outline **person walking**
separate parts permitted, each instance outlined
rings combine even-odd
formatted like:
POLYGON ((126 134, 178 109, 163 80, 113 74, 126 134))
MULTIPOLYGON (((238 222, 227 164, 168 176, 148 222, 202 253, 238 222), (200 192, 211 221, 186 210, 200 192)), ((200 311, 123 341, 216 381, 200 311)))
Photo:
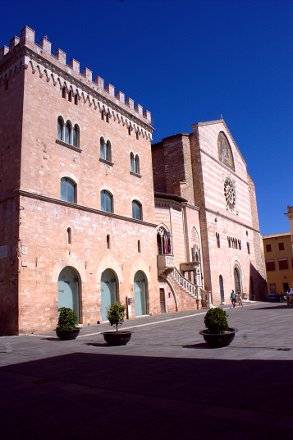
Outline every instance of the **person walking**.
POLYGON ((243 307, 241 292, 239 290, 237 293, 237 301, 238 305, 243 307))
POLYGON ((233 289, 231 292, 231 297, 230 295, 231 301, 233 308, 235 308, 236 304, 236 295, 233 289))

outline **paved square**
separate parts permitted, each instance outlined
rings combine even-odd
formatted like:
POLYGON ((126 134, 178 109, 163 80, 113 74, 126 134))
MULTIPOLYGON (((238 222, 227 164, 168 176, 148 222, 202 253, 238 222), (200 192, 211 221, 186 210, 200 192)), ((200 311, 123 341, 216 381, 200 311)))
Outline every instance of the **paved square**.
POLYGON ((76 341, 59 341, 53 332, 48 334, 0 338, 1 430, 2 438, 43 439, 82 439, 86 438, 155 439, 248 439, 293 439, 293 381, 292 377, 293 343, 292 327, 293 309, 283 304, 257 303, 234 309, 227 309, 229 325, 239 329, 231 346, 218 349, 208 349, 198 331, 204 327, 203 322, 205 311, 181 313, 147 317, 125 322, 123 328, 133 328, 132 338, 128 346, 116 347, 105 346, 101 332, 110 328, 107 324, 82 329, 80 336, 76 341))

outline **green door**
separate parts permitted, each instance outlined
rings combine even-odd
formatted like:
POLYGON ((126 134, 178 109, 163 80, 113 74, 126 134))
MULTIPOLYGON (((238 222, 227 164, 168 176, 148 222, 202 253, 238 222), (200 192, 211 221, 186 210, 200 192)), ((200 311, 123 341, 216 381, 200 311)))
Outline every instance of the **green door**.
POLYGON ((112 304, 117 301, 117 283, 115 274, 112 270, 108 269, 102 273, 101 282, 101 313, 102 319, 103 321, 107 320, 107 308, 112 304))
POLYGON ((61 272, 58 279, 58 309, 61 307, 67 307, 72 309, 76 314, 78 318, 78 323, 80 320, 80 306, 79 283, 79 278, 77 272, 73 268, 69 267, 65 267, 61 272))
POLYGON ((134 291, 135 311, 135 315, 138 316, 147 314, 147 283, 146 278, 143 272, 142 271, 138 271, 135 276, 134 281, 134 291))

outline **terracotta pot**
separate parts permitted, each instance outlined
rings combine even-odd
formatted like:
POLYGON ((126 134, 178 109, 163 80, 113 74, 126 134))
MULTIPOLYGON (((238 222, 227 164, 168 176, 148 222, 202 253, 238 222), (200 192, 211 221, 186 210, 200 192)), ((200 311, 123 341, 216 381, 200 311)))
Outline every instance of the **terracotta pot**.
POLYGON ((211 333, 206 329, 199 332, 204 338, 204 339, 208 345, 215 348, 218 347, 223 347, 229 345, 233 340, 237 331, 237 329, 229 328, 229 330, 228 330, 223 333, 211 333))
POLYGON ((79 334, 80 330, 78 327, 77 329, 71 330, 66 330, 56 329, 56 333, 59 339, 64 340, 71 340, 76 339, 76 338, 79 334))
POLYGON ((107 344, 112 346, 119 345, 126 345, 129 341, 131 337, 132 333, 133 332, 127 331, 119 331, 117 332, 111 331, 107 332, 103 332, 104 339, 107 344))

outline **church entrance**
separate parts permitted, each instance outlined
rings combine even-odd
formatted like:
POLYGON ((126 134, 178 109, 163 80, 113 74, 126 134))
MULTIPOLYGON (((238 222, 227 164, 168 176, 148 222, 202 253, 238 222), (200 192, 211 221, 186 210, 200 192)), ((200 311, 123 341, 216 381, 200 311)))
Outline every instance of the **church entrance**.
POLYGON ((139 316, 147 314, 147 280, 145 275, 142 271, 138 271, 135 275, 134 280, 134 292, 135 312, 135 316, 139 316))
POLYGON ((76 270, 71 267, 65 267, 60 273, 58 280, 58 308, 63 307, 71 308, 77 316, 79 323, 80 321, 80 285, 79 276, 76 270))
POLYGON ((241 293, 241 281, 239 269, 236 266, 234 269, 234 275, 235 291, 236 295, 239 290, 241 293))
POLYGON ((107 320, 107 311, 108 307, 117 301, 117 279, 115 273, 111 269, 107 269, 102 273, 101 280, 101 313, 102 321, 107 320))

